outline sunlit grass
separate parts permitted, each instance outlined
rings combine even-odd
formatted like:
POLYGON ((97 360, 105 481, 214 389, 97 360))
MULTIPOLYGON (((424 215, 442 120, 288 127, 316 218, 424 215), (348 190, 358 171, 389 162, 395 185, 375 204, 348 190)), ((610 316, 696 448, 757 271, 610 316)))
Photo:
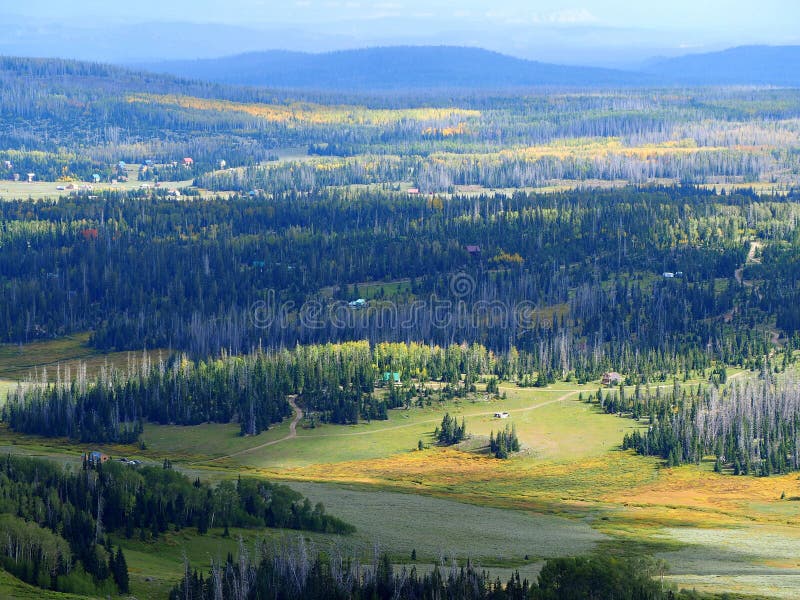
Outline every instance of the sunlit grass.
MULTIPOLYGON (((33 377, 39 381, 46 369, 48 380, 55 381, 59 367, 63 375, 68 367, 73 377, 77 375, 79 366, 85 365, 87 377, 93 377, 103 368, 115 367, 124 370, 131 359, 135 361, 141 359, 141 352, 126 352, 104 353, 97 351, 88 344, 89 333, 81 333, 52 340, 37 341, 26 344, 0 344, 0 379, 18 381, 33 377)), ((167 353, 156 350, 148 352, 152 360, 156 360, 160 354, 166 359, 167 353)))

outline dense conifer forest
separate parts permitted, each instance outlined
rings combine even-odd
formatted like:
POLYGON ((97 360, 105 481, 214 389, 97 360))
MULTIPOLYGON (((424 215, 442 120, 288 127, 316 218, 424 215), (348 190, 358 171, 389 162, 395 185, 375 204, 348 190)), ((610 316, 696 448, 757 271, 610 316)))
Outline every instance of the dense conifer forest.
POLYGON ((800 468, 800 449, 797 444, 800 409, 798 405, 798 384, 794 381, 769 382, 769 377, 760 382, 751 384, 734 383, 722 389, 675 390, 668 394, 645 395, 625 402, 611 401, 614 410, 646 416, 647 429, 626 435, 623 441, 623 449, 632 448, 641 454, 661 456, 671 467, 686 463, 698 463, 707 456, 716 457, 715 470, 731 472, 736 475, 752 474, 766 476, 775 473, 786 473, 800 468))
MULTIPOLYGON (((103 350, 177 347, 201 358, 225 351, 236 354, 258 347, 364 339, 377 341, 478 342, 500 352, 514 347, 532 353, 533 369, 557 378, 573 371, 580 380, 597 377, 607 364, 649 375, 674 371, 679 360, 703 369, 715 358, 734 364, 748 364, 766 351, 773 310, 782 314, 779 325, 792 325, 785 298, 794 292, 779 279, 759 278, 748 287, 736 280, 737 268, 745 262, 750 237, 782 244, 794 239, 795 196, 764 199, 744 193, 723 196, 690 187, 550 194, 416 199, 389 193, 321 192, 312 197, 290 194, 281 199, 190 200, 186 202, 108 195, 92 200, 2 204, 2 256, 4 310, 0 317, 0 333, 7 342, 23 342, 93 328, 93 345, 103 350), (348 307, 365 286, 372 290, 366 307, 348 307), (397 279, 409 283, 396 293, 385 293, 397 279), (438 301, 449 307, 448 318, 437 316, 438 301), (668 280, 661 272, 678 273, 668 280)), ((777 259, 792 260, 788 249, 777 259)))
POLYGON ((0 549, 0 564, 22 580, 45 589, 91 594, 128 593, 128 571, 121 547, 114 550, 113 539, 138 537, 143 540, 156 540, 170 528, 195 528, 201 535, 214 527, 278 527, 345 534, 353 532, 352 526, 326 513, 321 503, 312 507, 309 501, 287 487, 260 480, 241 479, 212 487, 198 479, 194 481, 172 469, 168 460, 162 467, 135 467, 117 461, 85 462, 82 469, 73 473, 45 460, 7 456, 0 461, 0 519, 4 541, 0 549))

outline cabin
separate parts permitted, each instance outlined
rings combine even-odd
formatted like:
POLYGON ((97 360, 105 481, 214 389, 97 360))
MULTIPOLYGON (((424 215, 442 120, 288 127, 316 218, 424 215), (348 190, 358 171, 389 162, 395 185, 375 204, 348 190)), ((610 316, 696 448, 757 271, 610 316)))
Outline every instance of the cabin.
POLYGON ((94 183, 99 183, 101 179, 101 175, 96 173, 92 175, 92 179, 94 183))
POLYGON ((671 279, 675 277, 675 273, 671 272, 664 272, 662 275, 663 278, 667 279, 671 279))
POLYGON ((27 173, 27 180, 29 183, 33 181, 35 177, 35 173, 27 173))
POLYGON ((348 303, 348 306, 352 308, 360 308, 364 307, 367 303, 366 299, 362 298, 359 298, 348 303))
POLYGON ((226 160, 220 160, 219 163, 219 168, 221 169, 225 169, 227 165, 227 164, 226 160))
POLYGON ((383 377, 383 383, 390 383, 393 385, 400 385, 401 383, 400 372, 384 372, 383 377))
POLYGON ((412 187, 407 190, 407 193, 410 195, 419 195, 420 191, 418 188, 416 188, 412 187))
POLYGON ((481 247, 477 245, 466 245, 465 249, 470 255, 471 256, 476 257, 480 256, 481 252, 481 247))
POLYGON ((495 412, 494 414, 494 418, 505 419, 509 418, 509 413, 507 412, 495 412))
POLYGON ((607 386, 613 386, 618 385, 624 381, 624 377, 620 373, 614 372, 608 372, 603 374, 602 379, 602 385, 607 386))
POLYGON ((104 463, 111 459, 109 456, 99 451, 90 451, 83 454, 82 458, 85 463, 89 465, 96 465, 104 463))
POLYGON ((194 162, 192 158, 190 157, 185 157, 182 162, 184 167, 188 168, 192 166, 193 166, 194 162))
POLYGON ((13 167, 12 161, 6 160, 4 162, 4 167, 9 170, 11 170, 13 167))
POLYGON ((20 174, 18 173, 14 173, 13 176, 13 180, 16 182, 20 181, 20 174))

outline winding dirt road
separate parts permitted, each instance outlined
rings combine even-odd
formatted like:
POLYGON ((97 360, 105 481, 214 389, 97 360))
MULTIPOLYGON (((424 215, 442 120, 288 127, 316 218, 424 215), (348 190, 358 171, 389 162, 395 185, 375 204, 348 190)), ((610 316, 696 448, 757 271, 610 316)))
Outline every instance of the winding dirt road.
MULTIPOLYGON (((295 402, 296 396, 288 396, 288 402, 295 411, 295 417, 291 423, 289 433, 284 437, 226 455, 202 462, 209 463, 223 460, 245 454, 296 438, 297 438, 296 427, 303 415, 302 411, 295 402)), ((344 437, 376 434, 416 426, 420 424, 439 423, 442 418, 434 418, 421 421, 401 424, 395 426, 356 432, 330 433, 316 433, 313 437, 344 437)), ((505 411, 511 414, 521 413, 539 409, 565 400, 582 392, 591 392, 591 388, 581 389, 563 390, 565 393, 556 398, 530 406, 510 410, 505 411)), ((493 415, 497 410, 476 413, 472 413, 466 416, 475 417, 493 415)), ((650 388, 671 388, 674 384, 664 384, 650 388)), ((743 375, 743 372, 732 375, 730 379, 743 375)), ((302 438, 311 436, 298 436, 302 438)))
POLYGON ((295 416, 289 427, 289 433, 281 439, 274 440, 255 446, 248 448, 223 456, 215 458, 205 462, 214 462, 230 458, 257 450, 286 441, 297 437, 296 428, 303 415, 302 409, 299 408, 296 403, 296 396, 287 396, 288 402, 295 412, 295 416))

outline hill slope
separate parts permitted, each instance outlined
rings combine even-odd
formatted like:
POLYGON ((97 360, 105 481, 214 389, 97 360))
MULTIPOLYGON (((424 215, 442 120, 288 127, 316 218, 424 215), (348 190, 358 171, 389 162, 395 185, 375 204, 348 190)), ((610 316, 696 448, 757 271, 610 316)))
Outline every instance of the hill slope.
POLYGON ((800 46, 742 46, 718 52, 688 55, 680 57, 653 61, 646 67, 645 72, 665 82, 698 85, 730 85, 741 84, 770 85, 795 87, 800 85, 800 46))
POLYGON ((654 60, 638 72, 588 67, 566 66, 525 60, 478 48, 446 46, 396 46, 340 51, 318 54, 277 50, 210 59, 139 64, 147 70, 218 83, 283 88, 328 90, 467 89, 490 89, 543 87, 645 87, 657 85, 769 85, 800 87, 800 46, 744 46, 717 52, 654 60))
POLYGON ((636 84, 641 77, 628 72, 596 68, 563 66, 524 60, 477 48, 442 46, 403 46, 340 51, 320 54, 280 51, 259 52, 215 59, 164 62, 140 65, 150 70, 223 83, 265 86, 279 88, 309 88, 342 90, 359 89, 385 90, 415 88, 468 88, 479 89, 542 86, 607 86, 636 84))

